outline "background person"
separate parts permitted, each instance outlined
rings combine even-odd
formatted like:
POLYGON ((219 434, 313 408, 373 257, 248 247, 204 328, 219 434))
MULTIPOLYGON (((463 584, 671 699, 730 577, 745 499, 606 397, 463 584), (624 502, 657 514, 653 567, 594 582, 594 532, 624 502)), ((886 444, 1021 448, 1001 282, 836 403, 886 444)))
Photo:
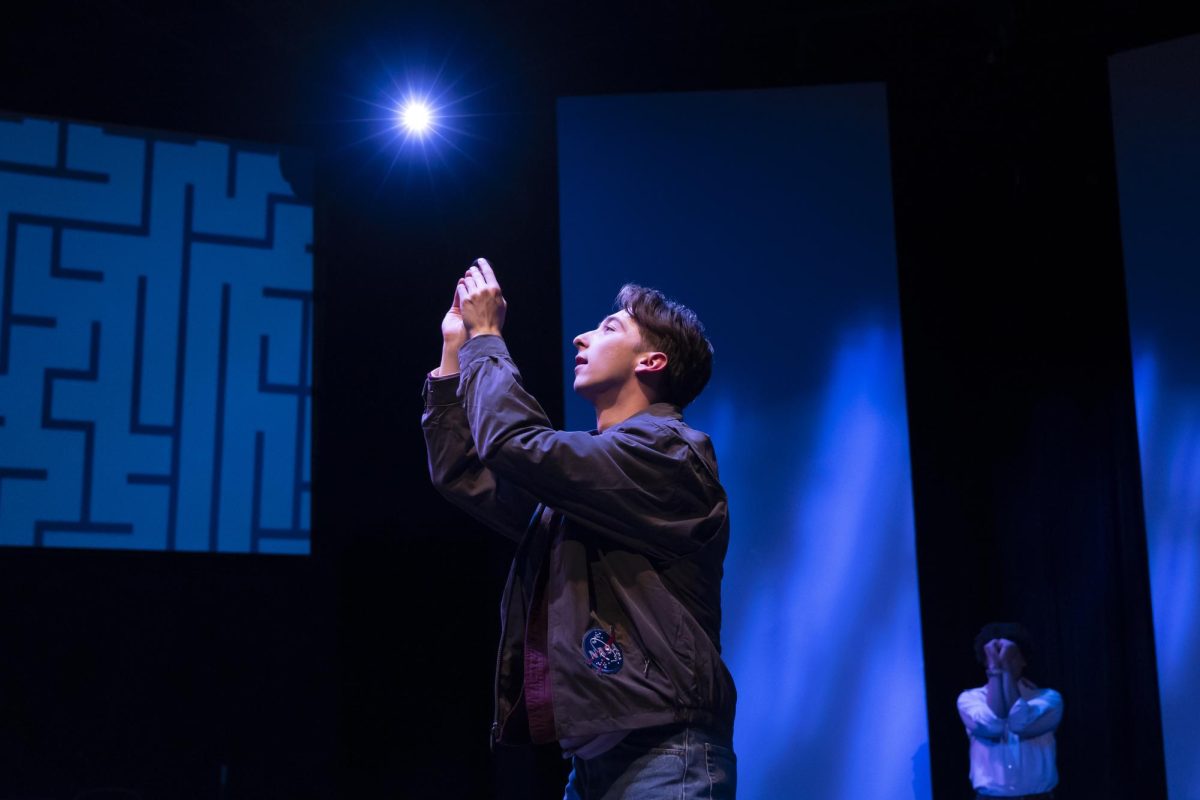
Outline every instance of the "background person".
POLYGON ((1063 702, 1060 694, 1052 689, 1038 687, 1022 675, 1033 650, 1028 632, 1018 623, 990 623, 982 628, 975 641, 976 658, 986 670, 986 685, 960 693, 957 706, 970 741, 970 779, 977 797, 1001 797, 1038 799, 1052 798, 1057 782, 1055 731, 1062 717, 1063 702))

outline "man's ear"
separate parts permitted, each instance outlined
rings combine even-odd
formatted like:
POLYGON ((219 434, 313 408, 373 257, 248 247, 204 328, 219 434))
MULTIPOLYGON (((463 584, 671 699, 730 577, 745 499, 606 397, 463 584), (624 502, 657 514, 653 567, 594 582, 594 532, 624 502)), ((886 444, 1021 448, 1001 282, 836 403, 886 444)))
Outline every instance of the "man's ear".
POLYGON ((664 371, 667 365, 668 359, 666 353, 655 351, 648 351, 641 354, 635 366, 635 373, 659 373, 664 371))

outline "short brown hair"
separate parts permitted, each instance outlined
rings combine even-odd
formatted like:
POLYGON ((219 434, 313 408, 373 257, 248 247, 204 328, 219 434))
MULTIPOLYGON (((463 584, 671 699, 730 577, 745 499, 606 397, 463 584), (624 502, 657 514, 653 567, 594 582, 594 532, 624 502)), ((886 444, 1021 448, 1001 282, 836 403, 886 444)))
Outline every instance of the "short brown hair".
POLYGON ((620 289, 614 304, 615 309, 627 311, 638 327, 645 346, 664 352, 668 358, 660 399, 683 408, 698 396, 710 379, 712 368, 713 346, 705 334, 704 327, 694 311, 668 298, 660 291, 633 284, 626 284, 620 289))

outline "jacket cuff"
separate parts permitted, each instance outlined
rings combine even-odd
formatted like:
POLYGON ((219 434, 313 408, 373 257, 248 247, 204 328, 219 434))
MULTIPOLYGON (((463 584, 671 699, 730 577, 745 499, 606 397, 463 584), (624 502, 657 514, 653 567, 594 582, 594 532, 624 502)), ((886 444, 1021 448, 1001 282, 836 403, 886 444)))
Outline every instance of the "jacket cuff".
POLYGON ((491 357, 500 357, 511 358, 505 340, 500 336, 488 334, 478 336, 469 340, 463 344, 459 351, 460 372, 465 375, 476 363, 491 357))
POLYGON ((431 375, 427 375, 423 391, 426 407, 454 405, 458 404, 457 392, 459 385, 459 373, 444 377, 435 377, 431 375))

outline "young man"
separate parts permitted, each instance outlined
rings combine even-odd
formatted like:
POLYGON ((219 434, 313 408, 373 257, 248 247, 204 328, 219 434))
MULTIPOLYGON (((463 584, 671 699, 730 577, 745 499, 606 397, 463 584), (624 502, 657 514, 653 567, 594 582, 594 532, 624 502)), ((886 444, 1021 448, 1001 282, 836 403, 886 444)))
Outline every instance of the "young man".
POLYGON ((720 582, 729 533, 727 504, 709 438, 683 423, 680 410, 701 392, 711 373, 712 348, 695 313, 653 290, 624 286, 614 311, 595 328, 576 337, 575 391, 594 404, 597 424, 593 432, 554 431, 541 407, 525 390, 501 334, 507 305, 489 263, 479 258, 458 282, 452 306, 442 322, 443 360, 426 381, 423 423, 433 483, 445 497, 488 525, 520 542, 502 600, 502 641, 497 655, 495 743, 559 742, 574 763, 565 798, 669 797, 733 798, 736 778, 731 742, 736 690, 720 655, 720 582))
POLYGON ((1040 689, 1023 676, 1027 655, 1031 652, 1030 639, 1024 627, 1015 623, 991 623, 984 626, 975 640, 976 659, 986 668, 987 684, 964 692, 958 698, 958 708, 970 740, 970 779, 978 797, 1036 798, 1040 800, 1053 798, 1052 790, 1057 784, 1055 731, 1062 717, 1063 705, 1061 695, 1052 689, 1040 689))

